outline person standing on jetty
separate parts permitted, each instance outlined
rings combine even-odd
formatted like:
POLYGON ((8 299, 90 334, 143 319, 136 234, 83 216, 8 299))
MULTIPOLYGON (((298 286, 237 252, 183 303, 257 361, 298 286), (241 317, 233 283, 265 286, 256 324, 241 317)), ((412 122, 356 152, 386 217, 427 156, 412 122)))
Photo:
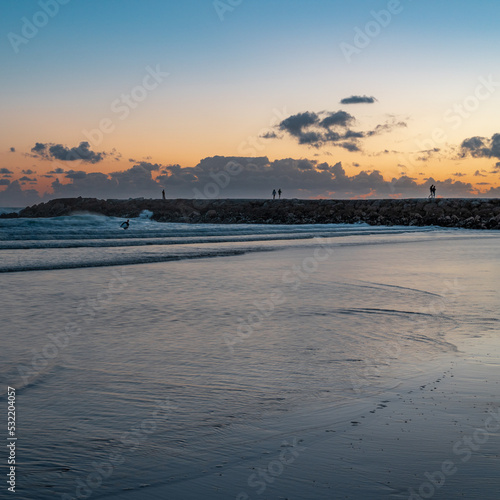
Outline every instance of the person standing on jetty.
POLYGON ((278 193, 279 199, 281 199, 282 190, 280 189, 279 188, 278 193))
POLYGON ((430 188, 429 200, 435 198, 436 193, 436 189, 435 185, 431 185, 430 188))
POLYGON ((275 200, 276 192, 276 191, 274 188, 272 192, 273 200, 275 200))
POLYGON ((166 200, 165 191, 163 188, 162 193, 162 199, 165 200, 166 200))

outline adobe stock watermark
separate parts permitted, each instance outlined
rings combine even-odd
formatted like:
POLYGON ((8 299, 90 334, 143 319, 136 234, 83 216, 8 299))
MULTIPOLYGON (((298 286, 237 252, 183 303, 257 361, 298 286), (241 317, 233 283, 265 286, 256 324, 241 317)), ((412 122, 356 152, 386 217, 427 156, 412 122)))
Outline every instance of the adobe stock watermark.
MULTIPOLYGON (((170 73, 162 71, 158 63, 154 68, 148 65, 145 69, 146 71, 141 83, 135 86, 127 93, 122 93, 119 98, 112 101, 110 105, 110 110, 122 121, 126 119, 134 109, 149 96, 150 92, 158 88, 158 87, 170 73)), ((83 129, 82 133, 92 145, 99 145, 106 134, 113 133, 116 128, 116 124, 113 118, 105 117, 100 120, 97 127, 90 130, 83 129)))
MULTIPOLYGON (((448 125, 448 130, 458 130, 466 120, 470 119, 481 107, 487 101, 495 94, 500 86, 500 81, 497 81, 493 75, 489 75, 488 77, 480 76, 473 92, 467 96, 460 102, 456 103, 445 111, 442 116, 442 121, 448 125)), ((449 138, 446 127, 436 127, 431 132, 427 138, 423 140, 414 140, 419 152, 413 153, 405 157, 399 158, 403 162, 407 162, 413 167, 417 167, 419 158, 422 158, 422 153, 428 151, 438 150, 439 146, 447 142, 449 138)))
MULTIPOLYGON (((371 381, 381 375, 384 368, 388 368, 401 354, 402 348, 407 342, 407 337, 400 337, 395 340, 384 343, 379 354, 363 359, 365 366, 361 373, 350 376, 352 390, 357 393, 361 393, 363 389, 369 386, 371 381)), ((418 328, 415 332, 421 335, 425 333, 431 326, 435 328, 436 321, 439 321, 439 315, 448 310, 455 305, 458 297, 462 294, 463 289, 456 277, 453 282, 445 280, 443 290, 439 293, 439 297, 431 301, 428 306, 422 309, 418 314, 416 322, 418 328)))
POLYGON ((214 0, 212 4, 221 22, 225 21, 224 20, 224 16, 229 12, 229 13, 234 11, 236 7, 242 4, 244 0, 214 0))
MULTIPOLYGON (((230 160, 221 171, 215 172, 210 172, 209 176, 212 180, 206 183, 203 188, 193 187, 193 207, 183 204, 179 207, 187 220, 192 213, 199 215, 199 210, 207 207, 210 201, 219 198, 223 190, 227 189, 233 180, 245 171, 245 166, 238 162, 230 160)), ((238 154, 245 156, 254 156, 262 152, 266 146, 263 137, 264 134, 271 132, 273 127, 285 119, 287 115, 286 107, 281 111, 275 108, 272 110, 273 114, 268 127, 261 129, 256 136, 249 136, 238 145, 237 150, 238 154)), ((246 167, 257 167, 249 158, 246 167)))
MULTIPOLYGON (((213 181, 208 183, 203 187, 203 191, 197 188, 193 189, 194 198, 204 200, 212 200, 218 198, 221 190, 225 189, 229 186, 231 179, 242 173, 245 169, 243 165, 234 161, 230 161, 225 166, 222 172, 214 173, 209 174, 213 181)), ((272 111, 273 115, 269 123, 269 126, 260 130, 256 136, 250 136, 240 143, 237 148, 238 154, 249 157, 254 156, 262 152, 266 146, 262 136, 266 133, 270 132, 275 125, 285 119, 287 111, 285 106, 282 111, 275 108, 272 111)), ((247 166, 253 166, 252 160, 248 160, 247 166)))
POLYGON ((74 496, 67 493, 61 494, 61 500, 78 500, 90 498, 103 483, 104 479, 109 479, 117 467, 118 467, 126 462, 126 455, 135 452, 157 429, 159 424, 168 419, 171 410, 179 407, 171 404, 169 400, 164 401, 155 401, 155 410, 151 412, 149 416, 130 429, 130 431, 123 433, 120 438, 120 444, 113 447, 109 452, 104 460, 92 462, 92 471, 83 479, 80 478, 75 481, 76 484, 74 496))
POLYGON ((472 457, 474 452, 480 451, 481 446, 487 443, 490 438, 491 434, 497 433, 500 429, 500 409, 496 408, 496 413, 491 410, 488 411, 489 416, 486 420, 482 428, 476 428, 471 436, 466 436, 455 443, 452 449, 455 456, 460 458, 460 460, 446 460, 442 462, 440 469, 431 474, 427 471, 424 475, 427 480, 421 483, 417 490, 410 487, 408 491, 409 495, 408 500, 419 500, 432 498, 436 492, 445 486, 448 479, 458 472, 460 464, 467 463, 472 457))
MULTIPOLYGON (((358 55, 371 44, 372 40, 378 37, 382 32, 386 28, 390 25, 394 17, 402 13, 404 9, 401 0, 389 0, 385 8, 379 11, 371 10, 371 20, 366 23, 363 28, 356 26, 354 29, 354 35, 352 43, 342 42, 340 48, 346 60, 349 64, 352 62, 353 56, 358 55)), ((413 0, 406 0, 411 2, 413 0)))
POLYGON ((20 31, 20 35, 13 32, 8 32, 7 37, 15 54, 20 52, 20 46, 28 44, 39 32, 39 30, 43 28, 48 24, 50 19, 55 17, 58 13, 61 5, 65 5, 69 3, 70 0, 39 0, 38 3, 41 9, 35 12, 31 18, 23 17, 21 19, 22 25, 20 31))
POLYGON ((48 342, 40 349, 32 349, 32 357, 30 366, 22 365, 18 365, 17 369, 24 385, 31 383, 35 378, 55 362, 55 359, 61 356, 70 344, 72 340, 80 335, 83 331, 84 327, 88 327, 94 320, 97 313, 112 303, 114 299, 114 295, 121 293, 135 278, 125 274, 125 269, 123 269, 121 274, 115 270, 112 273, 113 277, 108 284, 107 289, 98 293, 95 298, 84 300, 79 303, 76 311, 81 320, 70 321, 59 332, 55 332, 48 335, 48 342))
MULTIPOLYGON (((263 321, 269 318, 273 314, 277 307, 286 303, 288 299, 286 294, 282 287, 269 292, 267 297, 260 302, 253 302, 254 310, 245 317, 237 320, 239 324, 236 329, 236 333, 223 333, 224 341, 233 355, 235 351, 234 346, 253 335, 255 331, 262 325, 263 321)), ((297 291, 303 282, 319 269, 321 263, 325 262, 335 253, 331 246, 332 240, 324 238, 317 237, 313 239, 318 245, 314 250, 312 255, 304 258, 299 265, 293 265, 291 269, 284 272, 281 279, 282 284, 288 286, 293 291, 297 291)))
MULTIPOLYGON (((258 468, 256 473, 250 475, 247 482, 248 486, 256 491, 257 495, 262 495, 266 490, 268 486, 274 482, 276 478, 282 475, 288 465, 291 465, 307 447, 301 445, 302 440, 297 438, 293 438, 292 444, 285 440, 281 446, 283 449, 275 460, 270 461, 265 469, 258 468)), ((248 500, 251 498, 247 492, 241 492, 236 496, 236 500, 248 500)))

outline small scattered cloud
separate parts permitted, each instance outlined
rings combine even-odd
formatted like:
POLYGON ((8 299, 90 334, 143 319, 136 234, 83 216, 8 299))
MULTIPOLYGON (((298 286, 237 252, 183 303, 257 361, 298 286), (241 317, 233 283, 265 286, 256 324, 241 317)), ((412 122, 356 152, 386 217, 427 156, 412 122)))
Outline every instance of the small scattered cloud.
POLYGON ((432 158, 438 153, 442 150, 439 148, 434 148, 427 150, 421 151, 416 154, 420 155, 415 158, 416 161, 427 162, 432 158))
POLYGON ((451 174, 455 177, 462 177, 466 176, 466 174, 461 172, 458 172, 451 174))
POLYGON ((343 98, 340 102, 340 104, 346 105, 351 104, 361 104, 363 103, 368 104, 372 104, 376 102, 377 100, 375 97, 371 96, 356 96, 355 95, 345 98, 343 98))
POLYGON ((10 147, 10 150, 8 151, 12 152, 16 152, 16 151, 15 147, 10 147))
MULTIPOLYGON (((394 119, 383 124, 377 125, 374 130, 367 133, 367 136, 379 135, 379 134, 391 132, 393 130, 397 128, 405 128, 408 126, 406 122, 402 121, 398 121, 394 119)), ((389 152, 387 149, 386 151, 388 154, 389 152)))
POLYGON ((0 168, 0 174, 5 175, 10 175, 14 173, 8 169, 4 167, 2 168, 0 168))
POLYGON ((24 169, 23 168, 22 173, 28 175, 36 174, 36 171, 34 171, 30 169, 24 169))
POLYGON ((79 160, 88 163, 94 164, 102 161, 105 157, 110 155, 112 156, 116 153, 95 152, 90 149, 90 144, 85 141, 81 141, 78 147, 69 148, 61 144, 45 143, 36 143, 34 147, 31 150, 31 156, 49 160, 70 161, 77 161, 79 160))
POLYGON ((490 139, 483 137, 476 136, 464 140, 461 145, 461 156, 465 157, 469 155, 475 158, 496 158, 500 159, 500 133, 496 133, 490 139))
POLYGON ((487 175, 483 173, 478 170, 476 170, 476 173, 475 171, 474 176, 479 177, 487 177, 487 175))
POLYGON ((264 139, 273 139, 278 138, 278 136, 275 132, 271 131, 270 132, 266 132, 266 133, 261 135, 260 137, 264 139))
POLYGON ((8 179, 0 179, 0 185, 7 186, 12 182, 8 179))
MULTIPOLYGON (((357 122, 354 116, 343 110, 337 111, 324 111, 319 113, 307 111, 290 116, 279 123, 278 129, 296 139, 300 145, 308 145, 317 148, 327 145, 331 145, 345 149, 351 152, 361 152, 361 141, 366 138, 381 134, 390 132, 395 128, 407 126, 406 122, 398 121, 393 117, 385 123, 377 125, 373 130, 365 131, 355 130, 351 127, 357 122)), ((268 137, 273 138, 277 135, 268 137)))

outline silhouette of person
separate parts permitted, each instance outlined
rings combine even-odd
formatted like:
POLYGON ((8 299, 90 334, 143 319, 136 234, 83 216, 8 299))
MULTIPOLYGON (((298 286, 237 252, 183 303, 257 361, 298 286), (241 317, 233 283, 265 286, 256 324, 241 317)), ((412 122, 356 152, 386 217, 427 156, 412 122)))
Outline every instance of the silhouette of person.
POLYGON ((274 201, 276 195, 276 191, 274 188, 272 192, 273 198, 274 201))
POLYGON ((165 191, 163 188, 162 193, 162 197, 164 201, 166 199, 165 195, 165 191))
POLYGON ((278 191, 279 200, 281 197, 282 192, 280 188, 278 191))
POLYGON ((127 221, 122 223, 120 226, 121 228, 122 226, 124 230, 127 230, 128 229, 130 224, 129 223, 129 219, 127 219, 127 221))
POLYGON ((436 196, 436 187, 434 184, 432 187, 432 197, 435 198, 436 196))
POLYGON ((435 186, 431 185, 430 188, 430 190, 429 199, 433 197, 433 187, 435 186))

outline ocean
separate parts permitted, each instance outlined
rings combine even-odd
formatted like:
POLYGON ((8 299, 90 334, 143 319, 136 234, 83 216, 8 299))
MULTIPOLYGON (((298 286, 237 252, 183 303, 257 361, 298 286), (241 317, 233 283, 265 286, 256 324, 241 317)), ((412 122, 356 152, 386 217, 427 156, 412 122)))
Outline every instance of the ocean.
POLYGON ((499 232, 427 227, 374 227, 366 225, 232 225, 156 223, 146 211, 124 231, 120 226, 124 219, 85 214, 47 219, 0 219, 0 302, 2 306, 0 373, 3 386, 16 389, 16 494, 19 499, 140 498, 333 498, 331 486, 344 484, 341 498, 408 498, 409 473, 393 474, 391 490, 365 469, 367 480, 356 482, 363 464, 355 459, 349 469, 333 451, 349 446, 337 437, 361 427, 399 391, 416 391, 443 376, 462 357, 464 340, 498 332, 499 232), (322 480, 312 481, 306 458, 316 444, 331 444, 332 456, 322 461, 322 480))

